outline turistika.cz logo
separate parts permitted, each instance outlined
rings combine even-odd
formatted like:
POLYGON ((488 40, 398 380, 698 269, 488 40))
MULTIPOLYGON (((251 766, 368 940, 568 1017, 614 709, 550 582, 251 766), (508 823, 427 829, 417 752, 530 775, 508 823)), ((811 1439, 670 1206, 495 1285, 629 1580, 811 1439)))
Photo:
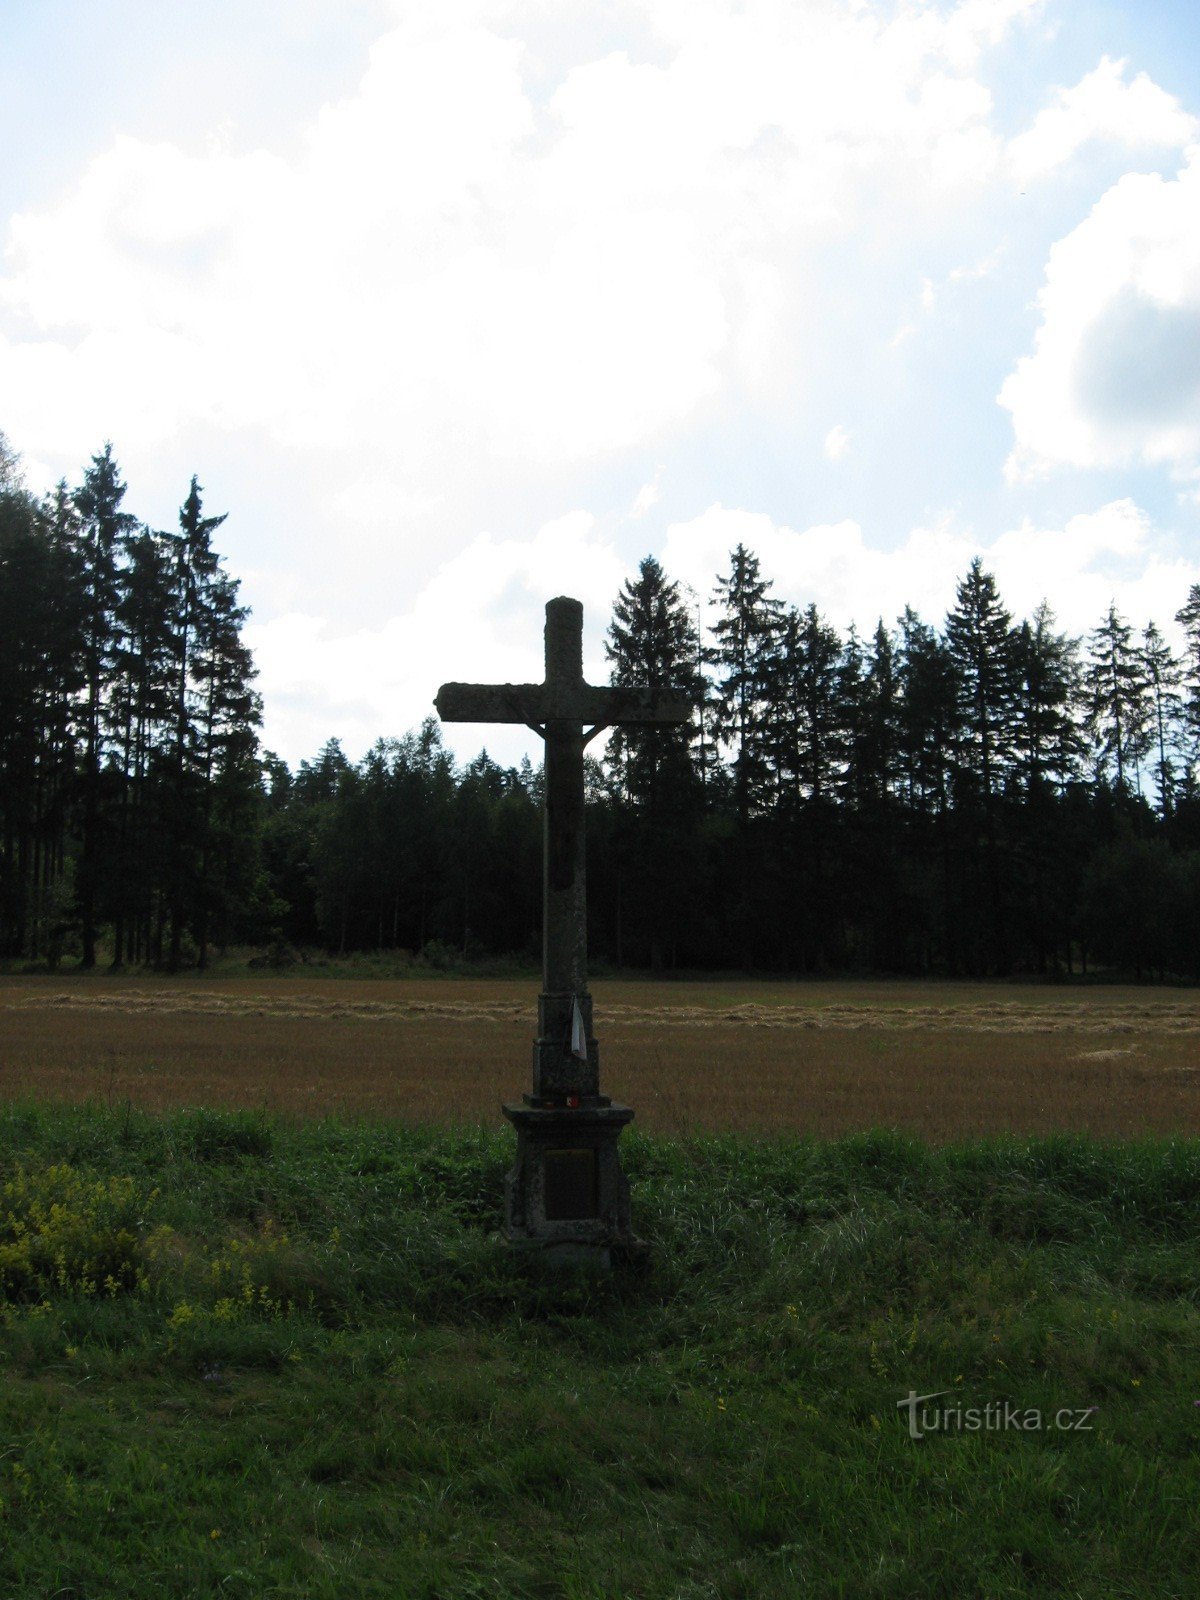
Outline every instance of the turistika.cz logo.
POLYGON ((993 1401, 981 1406, 944 1405, 932 1407, 929 1403, 953 1394, 953 1390, 937 1391, 922 1395, 910 1390, 908 1396, 897 1401, 897 1407, 908 1411, 908 1432, 914 1441, 934 1432, 944 1433, 1074 1431, 1094 1431, 1093 1417, 1097 1410, 1097 1406, 1060 1408, 1051 1413, 1036 1407, 1022 1407, 1010 1402, 993 1401))

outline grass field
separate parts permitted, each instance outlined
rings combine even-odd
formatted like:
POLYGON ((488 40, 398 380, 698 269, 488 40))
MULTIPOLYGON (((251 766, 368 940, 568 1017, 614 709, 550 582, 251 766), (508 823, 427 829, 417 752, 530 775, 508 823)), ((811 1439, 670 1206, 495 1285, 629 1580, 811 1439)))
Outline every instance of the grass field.
POLYGON ((509 1139, 498 1133, 231 1113, 18 1105, 0 1108, 0 1592, 8 1600, 223 1596, 401 1600, 772 1600, 990 1596, 1183 1597, 1195 1594, 1195 1510, 1200 1494, 1200 1143, 1155 1141, 1104 1147, 1074 1136, 935 1147, 888 1134, 835 1141, 628 1138, 634 1213, 653 1255, 600 1280, 543 1277, 495 1237, 509 1139), (912 1390, 993 1426, 943 1423, 914 1440, 902 1401, 912 1390))
MULTIPOLYGON (((885 1125, 941 1140, 1005 1131, 1024 1133, 1071 1129, 1111 1137, 1142 1133, 1200 1133, 1200 994, 1183 990, 894 983, 648 983, 608 981, 593 985, 604 1087, 635 1107, 640 1128, 663 1133, 790 1130, 828 1135, 885 1125)), ((158 1108, 182 1104, 379 1115, 423 1122, 501 1124, 498 1105, 528 1088, 537 983, 508 980, 355 981, 281 976, 171 980, 103 975, 0 979, 0 1098, 32 1094, 158 1108)))

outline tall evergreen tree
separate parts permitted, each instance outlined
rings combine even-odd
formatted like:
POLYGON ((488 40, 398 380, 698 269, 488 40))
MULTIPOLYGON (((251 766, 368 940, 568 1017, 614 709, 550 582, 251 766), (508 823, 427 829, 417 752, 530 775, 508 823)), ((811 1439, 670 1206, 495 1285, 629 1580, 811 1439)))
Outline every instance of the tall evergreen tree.
MULTIPOLYGON (((258 756, 258 730, 262 720, 262 700, 252 684, 258 673, 240 632, 250 612, 238 599, 239 582, 224 572, 215 558, 200 593, 195 620, 196 649, 193 670, 197 698, 195 756, 201 794, 196 873, 194 925, 200 967, 207 965, 210 934, 214 924, 224 938, 239 911, 250 907, 260 897, 258 854, 261 802, 258 756)), ((224 519, 208 519, 210 529, 224 519)))
POLYGON ((79 576, 70 517, 57 517, 52 501, 41 504, 23 487, 18 458, 0 437, 0 954, 56 957, 67 922, 69 871, 65 847, 74 770, 73 720, 75 698, 79 690, 82 645, 79 576))
POLYGON ((35 908, 28 953, 57 964, 72 919, 73 867, 67 848, 76 771, 78 699, 84 684, 84 630, 85 614, 80 523, 67 483, 62 479, 42 504, 41 517, 50 552, 49 582, 44 595, 50 622, 44 654, 45 688, 39 715, 41 745, 39 806, 41 841, 35 859, 35 908))
POLYGON ((907 607, 899 621, 898 675, 900 688, 897 720, 899 765, 905 808, 911 819, 911 848, 918 888, 912 915, 921 932, 922 966, 928 968, 939 962, 955 971, 961 958, 952 890, 951 794, 954 751, 959 738, 961 698, 956 665, 951 653, 932 628, 907 607))
POLYGON ((107 718, 113 734, 113 767, 119 783, 118 814, 111 848, 115 865, 111 898, 113 921, 113 966, 140 957, 147 943, 154 882, 160 867, 151 790, 158 777, 171 727, 173 704, 172 668, 175 645, 171 547, 169 539, 145 526, 124 539, 125 556, 115 611, 114 649, 107 718))
MULTIPOLYGON (((682 922, 695 911, 688 888, 696 881, 691 849, 702 795, 703 775, 695 746, 697 724, 655 728, 618 725, 611 735, 604 765, 618 815, 613 833, 614 873, 612 904, 614 950, 619 963, 634 943, 644 949, 655 967, 674 955, 682 922)), ((637 579, 626 581, 616 599, 605 645, 613 686, 674 689, 689 697, 699 713, 704 692, 696 624, 677 584, 667 578, 657 560, 648 555, 640 564, 637 579)))
POLYGON ((1045 600, 1036 609, 1032 619, 1023 621, 1014 638, 1015 694, 1013 741, 1017 773, 1027 794, 1047 782, 1061 787, 1077 774, 1084 746, 1078 728, 1080 681, 1077 640, 1056 631, 1056 618, 1045 600))
POLYGON ((999 600, 993 575, 984 571, 978 556, 956 588, 956 605, 946 619, 946 643, 957 672, 961 729, 961 766, 986 801, 999 791, 1011 762, 1016 704, 1016 662, 1011 617, 999 600))
POLYGON ((136 520, 121 508, 126 491, 113 455, 110 441, 94 456, 74 497, 82 525, 82 589, 85 612, 84 635, 84 696, 81 709, 83 750, 80 860, 78 879, 84 968, 95 966, 98 906, 103 845, 101 833, 107 822, 102 804, 105 721, 105 691, 114 661, 121 539, 136 520))
MULTIPOLYGON (((680 690, 698 705, 703 689, 699 669, 699 644, 696 627, 677 583, 668 580, 656 558, 648 556, 641 561, 637 578, 624 583, 616 599, 604 651, 611 666, 610 681, 614 686, 680 690)), ((699 772, 692 748, 698 731, 692 722, 678 726, 646 728, 627 723, 612 729, 604 762, 626 798, 654 818, 687 803, 699 772)))
POLYGON ((1129 626, 1112 603, 1103 622, 1092 632, 1085 677, 1086 709, 1085 728, 1091 740, 1096 773, 1103 780, 1111 776, 1118 791, 1132 792, 1138 781, 1140 760, 1149 746, 1149 710, 1145 667, 1129 626))
POLYGON ((759 559, 740 543, 731 554, 728 575, 717 579, 714 596, 722 610, 712 629, 715 642, 708 651, 708 663, 716 668, 714 719, 717 738, 732 750, 733 789, 739 824, 743 832, 751 815, 768 807, 772 789, 769 751, 771 683, 777 662, 782 606, 770 593, 770 582, 761 576, 759 559))
POLYGON ((896 648, 892 635, 880 619, 877 624, 855 701, 844 693, 843 700, 856 705, 853 740, 849 753, 848 790, 858 805, 883 803, 895 795, 899 777, 899 727, 901 684, 896 648))
POLYGON ((206 646, 204 630, 208 609, 218 603, 218 561, 210 537, 226 518, 202 515, 202 491, 194 475, 179 515, 180 533, 175 536, 174 592, 173 726, 169 750, 166 798, 166 911, 169 918, 168 966, 173 971, 180 965, 185 922, 201 890, 200 881, 203 870, 205 818, 210 799, 208 787, 211 775, 201 748, 201 727, 205 697, 202 684, 206 646))
POLYGON ((1183 707, 1181 665, 1155 623, 1151 621, 1143 631, 1141 645, 1142 664, 1147 691, 1151 746, 1154 754, 1154 777, 1160 815, 1165 819, 1173 810, 1178 784, 1175 754, 1178 730, 1182 719, 1183 707))
POLYGON ((803 613, 788 607, 781 620, 769 678, 766 683, 769 726, 777 795, 795 810, 804 799, 819 803, 833 797, 844 754, 842 683, 842 642, 837 632, 810 603, 803 613))
POLYGON ((1187 600, 1176 615, 1176 620, 1185 632, 1186 646, 1181 667, 1181 686, 1183 694, 1183 712, 1189 771, 1193 771, 1200 762, 1200 584, 1193 584, 1190 589, 1187 600))
POLYGON ((933 630, 908 607, 900 618, 898 741, 903 786, 908 806, 920 816, 944 815, 950 806, 949 782, 953 749, 959 737, 961 693, 955 659, 933 630))

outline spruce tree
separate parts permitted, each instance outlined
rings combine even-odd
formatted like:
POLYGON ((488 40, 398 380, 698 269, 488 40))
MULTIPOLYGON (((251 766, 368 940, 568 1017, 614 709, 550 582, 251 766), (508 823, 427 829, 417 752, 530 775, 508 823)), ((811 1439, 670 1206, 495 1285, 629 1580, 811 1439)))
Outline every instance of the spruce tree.
POLYGON ((115 866, 112 893, 114 967, 144 953, 159 860, 158 811, 153 794, 170 734, 173 704, 172 670, 175 646, 171 540, 145 526, 124 539, 125 555, 115 613, 115 637, 108 719, 113 735, 113 767, 119 783, 118 817, 111 849, 115 866))
POLYGON ((708 662, 716 668, 714 719, 717 738, 732 751, 733 788, 739 825, 744 834, 750 816, 768 807, 771 798, 770 713, 781 623, 781 604, 770 595, 770 582, 761 577, 759 559, 741 543, 731 552, 729 573, 717 580, 714 596, 722 610, 712 629, 715 641, 706 653, 708 662))
POLYGON ((1175 656, 1155 623, 1151 621, 1143 631, 1141 646, 1142 665, 1147 689, 1151 744, 1155 758, 1154 773, 1160 815, 1166 820, 1173 809, 1178 783, 1175 755, 1177 736, 1183 713, 1182 680, 1181 664, 1175 656))
MULTIPOLYGON (((668 580, 656 558, 647 555, 640 564, 637 578, 625 582, 615 600, 604 653, 611 666, 610 681, 616 687, 644 686, 659 689, 677 689, 698 705, 703 690, 698 661, 699 645, 695 623, 675 581, 668 580)), ((648 729, 632 725, 617 725, 611 733, 604 763, 626 799, 655 818, 685 805, 699 774, 693 752, 697 729, 692 723, 648 729)))
POLYGON ((1047 782, 1061 788, 1077 774, 1084 747, 1078 728, 1080 684, 1077 640, 1057 631, 1055 615, 1045 601, 1040 602, 1031 620, 1022 621, 1014 640, 1016 686, 1013 745, 1017 772, 1026 795, 1047 782))
POLYGON ((101 451, 94 456, 74 497, 82 528, 82 589, 84 609, 84 688, 81 709, 83 760, 81 779, 81 839, 78 882, 84 969, 94 967, 96 958, 98 903, 103 851, 102 831, 108 823, 102 804, 102 764, 105 746, 106 694, 114 662, 121 540, 136 520, 121 508, 126 491, 108 441, 101 451))
MULTIPOLYGON (((617 725, 610 738, 603 774, 610 797, 613 866, 612 905, 614 947, 619 963, 629 949, 640 945, 654 967, 674 958, 681 927, 694 912, 695 864, 691 857, 702 793, 703 775, 695 748, 697 724, 647 729, 617 725)), ((696 627, 689 607, 652 555, 641 561, 637 578, 626 582, 616 598, 605 646, 613 686, 674 689, 689 697, 699 712, 704 692, 696 627)), ((602 885, 597 881, 596 904, 603 899, 602 885)))
POLYGON ((1014 732, 1016 692, 1016 662, 1011 617, 999 600, 993 575, 984 571, 977 556, 956 588, 956 604, 946 620, 946 643, 957 672, 960 720, 962 732, 960 768, 987 801, 1000 790, 1011 760, 1014 732))
POLYGON ((84 656, 85 608, 80 520, 65 479, 42 503, 41 520, 51 556, 46 595, 50 622, 44 652, 46 686, 39 716, 42 746, 40 761, 41 799, 41 841, 35 864, 35 910, 28 953, 57 965, 72 919, 74 862, 68 857, 68 836, 72 821, 77 755, 77 710, 85 679, 84 656))
POLYGON ((768 687, 770 743, 778 795, 794 810, 802 802, 832 799, 842 763, 843 752, 842 643, 837 632, 811 604, 802 613, 789 607, 781 619, 768 687))
POLYGON ((953 751, 959 739, 961 694, 957 664, 949 649, 909 607, 900 618, 898 736, 900 766, 906 800, 911 809, 922 816, 943 815, 949 807, 949 781, 953 751))
POLYGON ((899 741, 900 672, 895 642, 890 632, 879 618, 857 692, 854 698, 854 738, 849 754, 848 788, 860 806, 868 801, 879 805, 893 797, 898 783, 899 741))
POLYGON ((1194 584, 1189 591, 1187 600, 1174 619, 1184 629, 1186 645, 1181 666, 1181 681, 1187 764, 1191 773, 1200 761, 1200 584, 1194 584))
POLYGON ((1097 778, 1105 781, 1111 776, 1116 790, 1131 792, 1140 779, 1139 763, 1149 746, 1150 719, 1147 676, 1141 654, 1133 640, 1132 629, 1117 610, 1112 602, 1104 621, 1091 634, 1085 677, 1086 714, 1084 727, 1090 739, 1097 778))
MULTIPOLYGON (((199 594, 193 673, 197 696, 195 752, 200 795, 194 922, 199 967, 207 965, 210 935, 215 927, 223 942, 239 916, 250 911, 261 892, 258 877, 262 801, 257 734, 262 718, 262 700, 252 684, 258 672, 240 632, 250 612, 238 599, 239 582, 224 572, 217 558, 199 594)), ((209 519, 210 528, 224 519, 209 519)))

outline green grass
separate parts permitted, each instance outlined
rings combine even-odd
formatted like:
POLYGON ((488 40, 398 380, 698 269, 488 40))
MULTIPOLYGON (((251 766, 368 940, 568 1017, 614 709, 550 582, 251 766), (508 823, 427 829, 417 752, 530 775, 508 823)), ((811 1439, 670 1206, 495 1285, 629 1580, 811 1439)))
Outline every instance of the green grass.
POLYGON ((1006 1139, 936 1150, 884 1133, 833 1142, 627 1139, 636 1221, 654 1254, 603 1279, 549 1276, 513 1258, 495 1236, 509 1135, 190 1111, 157 1118, 98 1106, 0 1109, 0 1595, 84 1600, 102 1596, 656 1597, 823 1596, 1182 1596, 1192 1593, 1200 1467, 1200 1143, 1006 1139), (912 1391, 954 1390, 947 1404, 1096 1409, 1090 1431, 937 1433, 913 1442, 896 1400, 912 1391))

